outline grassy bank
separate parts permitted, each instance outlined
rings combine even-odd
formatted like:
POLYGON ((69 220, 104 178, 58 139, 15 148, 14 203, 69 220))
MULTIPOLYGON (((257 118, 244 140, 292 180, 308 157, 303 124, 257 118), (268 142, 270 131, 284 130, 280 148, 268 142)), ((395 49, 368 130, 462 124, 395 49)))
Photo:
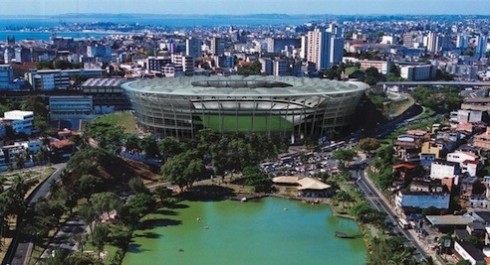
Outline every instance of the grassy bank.
POLYGON ((138 133, 138 130, 136 120, 132 113, 128 112, 116 112, 99 117, 94 121, 97 122, 101 122, 108 123, 113 125, 122 127, 127 133, 138 133))

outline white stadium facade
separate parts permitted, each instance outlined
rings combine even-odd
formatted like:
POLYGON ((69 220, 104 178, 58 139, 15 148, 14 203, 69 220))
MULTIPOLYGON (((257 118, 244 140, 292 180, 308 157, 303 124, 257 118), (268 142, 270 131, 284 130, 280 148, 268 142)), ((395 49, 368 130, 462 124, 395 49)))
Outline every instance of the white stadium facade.
POLYGON ((197 76, 193 77, 141 79, 129 82, 122 85, 130 99, 139 125, 149 131, 161 136, 171 136, 179 138, 192 138, 199 129, 208 128, 221 133, 246 133, 253 132, 287 136, 323 136, 333 129, 336 130, 348 126, 357 105, 368 85, 360 82, 348 82, 306 78, 266 76, 232 76, 228 77, 218 76, 207 77, 197 76))

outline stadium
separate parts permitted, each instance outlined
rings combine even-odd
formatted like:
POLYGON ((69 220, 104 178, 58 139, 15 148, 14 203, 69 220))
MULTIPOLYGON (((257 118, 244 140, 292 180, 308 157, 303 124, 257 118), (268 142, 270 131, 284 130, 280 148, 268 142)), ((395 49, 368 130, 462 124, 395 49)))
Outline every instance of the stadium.
POLYGON ((337 130, 349 125, 351 118, 360 99, 368 85, 360 82, 345 82, 320 79, 268 76, 232 76, 228 77, 218 76, 207 77, 201 76, 192 77, 140 79, 122 85, 130 99, 139 125, 145 129, 160 136, 173 136, 179 138, 192 138, 199 129, 208 128, 220 133, 253 132, 290 137, 302 137, 325 136, 332 130, 337 130))

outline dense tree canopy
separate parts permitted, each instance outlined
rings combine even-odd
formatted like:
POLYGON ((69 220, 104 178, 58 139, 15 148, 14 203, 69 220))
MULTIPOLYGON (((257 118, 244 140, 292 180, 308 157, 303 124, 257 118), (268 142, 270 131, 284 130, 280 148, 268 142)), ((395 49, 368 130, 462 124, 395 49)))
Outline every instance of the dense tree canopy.
POLYGON ((441 113, 447 113, 454 110, 458 109, 462 103, 462 99, 457 90, 449 88, 440 89, 436 90, 423 87, 419 87, 412 92, 412 97, 419 103, 424 106, 432 109, 441 113))
POLYGON ((359 146, 362 150, 367 151, 373 151, 379 148, 380 146, 380 144, 378 140, 374 138, 364 138, 359 141, 359 146))
POLYGON ((238 67, 237 74, 240 75, 248 76, 251 75, 260 75, 262 67, 260 61, 256 60, 249 65, 238 67))

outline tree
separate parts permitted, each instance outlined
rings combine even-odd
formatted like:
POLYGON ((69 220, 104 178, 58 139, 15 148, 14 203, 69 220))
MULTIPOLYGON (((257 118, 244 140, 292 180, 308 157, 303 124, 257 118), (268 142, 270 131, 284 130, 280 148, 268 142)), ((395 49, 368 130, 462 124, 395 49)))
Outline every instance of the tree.
POLYGON ((92 256, 91 254, 87 253, 77 252, 73 252, 64 260, 62 264, 79 265, 101 265, 103 264, 99 259, 92 256))
POLYGON ((91 195, 100 191, 101 191, 104 186, 104 182, 100 178, 90 174, 85 174, 87 175, 82 175, 82 176, 78 181, 76 185, 80 194, 86 198, 89 203, 90 203, 90 201, 91 195))
POLYGON ((471 263, 467 260, 461 260, 457 262, 456 265, 471 265, 471 263))
POLYGON ((121 200, 115 193, 111 192, 103 192, 101 193, 97 193, 93 195, 92 202, 93 207, 96 213, 99 215, 107 214, 109 212, 113 210, 119 211, 124 203, 121 200))
POLYGON ((245 183, 253 187, 255 192, 269 192, 272 186, 272 182, 268 176, 263 173, 255 166, 247 166, 243 171, 243 175, 245 179, 245 183))
POLYGON ((116 153, 122 145, 124 134, 124 130, 119 126, 115 126, 111 124, 103 122, 92 122, 85 128, 84 135, 89 138, 92 138, 97 141, 99 147, 105 150, 110 153, 116 153))
POLYGON ((353 158, 357 156, 357 154, 354 150, 350 149, 341 149, 334 151, 332 155, 332 158, 337 159, 343 162, 344 164, 349 162, 353 160, 353 158))
POLYGON ((159 186, 155 189, 155 193, 158 197, 162 204, 163 204, 164 201, 171 196, 173 192, 172 190, 165 186, 159 186))
POLYGON ((370 85, 374 85, 379 82, 383 80, 383 75, 379 73, 378 69, 374 67, 370 67, 365 70, 365 76, 363 81, 368 84, 370 85))
POLYGON ((149 193, 149 191, 147 187, 146 187, 140 177, 134 177, 129 180, 128 185, 132 192, 135 193, 149 193))
POLYGON ((68 62, 70 61, 62 60, 55 60, 53 63, 53 68, 56 69, 72 69, 73 67, 72 63, 68 62))
POLYGON ((397 236, 395 237, 389 237, 384 239, 374 238, 371 247, 370 254, 368 256, 367 265, 388 264, 413 264, 414 259, 411 257, 413 250, 412 250, 404 245, 405 239, 402 237, 397 236))
POLYGON ((158 143, 159 152, 162 154, 164 159, 167 159, 184 152, 187 148, 186 148, 185 144, 178 141, 174 138, 171 137, 167 137, 158 143))
POLYGON ((185 187, 190 187, 199 177, 204 175, 205 169, 202 159, 197 158, 197 153, 192 151, 187 151, 187 152, 179 154, 167 160, 165 164, 161 167, 161 172, 165 179, 179 186, 180 190, 183 191, 185 187))
POLYGON ((374 138, 364 138, 359 141, 359 146, 362 150, 367 151, 373 151, 379 148, 380 146, 380 144, 378 140, 374 138))
POLYGON ((392 63, 390 67, 389 72, 395 76, 396 77, 400 77, 400 69, 396 64, 392 63))
POLYGON ((143 216, 153 211, 156 207, 156 203, 153 197, 148 194, 141 193, 137 194, 127 202, 127 204, 122 207, 120 216, 125 223, 131 225, 136 225, 143 216))
POLYGON ((102 252, 104 245, 108 238, 110 231, 107 225, 102 224, 98 224, 91 233, 91 240, 92 244, 96 247, 99 252, 102 252))
POLYGON ((250 65, 246 66, 242 66, 238 68, 237 74, 240 75, 248 76, 251 75, 260 75, 261 73, 262 66, 260 62, 261 61, 255 60, 250 65))
POLYGON ((15 153, 13 164, 14 168, 19 169, 23 169, 26 162, 26 155, 23 153, 17 153, 16 155, 15 153))
POLYGON ((22 101, 20 102, 20 106, 21 110, 28 111, 32 111, 35 115, 40 117, 47 118, 49 113, 49 109, 47 108, 47 104, 46 100, 39 96, 31 95, 24 97, 22 101))
POLYGON ((342 70, 338 67, 340 66, 335 65, 334 66, 324 71, 323 72, 323 77, 329 79, 334 80, 332 79, 340 80, 341 78, 342 70))
POLYGON ((109 240, 110 240, 112 244, 122 249, 126 249, 131 240, 132 232, 132 231, 129 227, 121 225, 115 225, 110 228, 109 236, 109 240))
POLYGON ((440 214, 440 210, 433 206, 429 206, 431 207, 425 208, 422 210, 422 213, 424 216, 429 215, 436 215, 440 214))
POLYGON ((88 205, 83 205, 79 208, 78 213, 78 214, 83 221, 88 225, 90 231, 93 231, 94 222, 98 219, 98 216, 96 212, 92 206, 88 205))
POLYGON ((133 134, 129 134, 127 138, 126 136, 125 143, 125 147, 128 151, 135 150, 140 150, 141 146, 140 145, 140 140, 137 136, 133 134))
POLYGON ((150 135, 151 136, 144 137, 141 141, 141 148, 144 150, 146 158, 152 158, 159 157, 160 155, 156 139, 154 136, 150 135))

